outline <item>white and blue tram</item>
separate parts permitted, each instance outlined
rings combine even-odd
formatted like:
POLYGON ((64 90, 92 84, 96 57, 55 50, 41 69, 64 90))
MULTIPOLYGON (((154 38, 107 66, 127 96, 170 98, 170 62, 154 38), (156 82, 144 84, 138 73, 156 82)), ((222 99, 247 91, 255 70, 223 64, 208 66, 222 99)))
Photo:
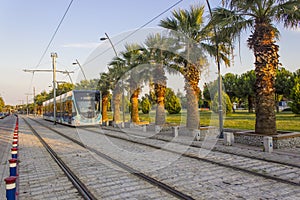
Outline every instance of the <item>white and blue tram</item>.
MULTIPOLYGON (((68 125, 73 126, 78 126, 95 125, 99 124, 101 120, 100 103, 100 92, 92 90, 73 90, 61 95, 56 97, 56 121, 59 123, 68 125)), ((44 111, 43 118, 47 120, 54 121, 54 100, 53 98, 44 102, 43 101, 43 105, 44 111)))

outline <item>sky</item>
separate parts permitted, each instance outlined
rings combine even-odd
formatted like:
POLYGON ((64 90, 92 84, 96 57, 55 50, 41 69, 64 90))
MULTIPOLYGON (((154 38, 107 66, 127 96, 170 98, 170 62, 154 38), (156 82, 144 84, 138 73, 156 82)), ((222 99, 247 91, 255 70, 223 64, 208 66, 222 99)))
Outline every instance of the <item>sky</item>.
MULTIPOLYGON (((142 43, 149 33, 155 33, 163 30, 157 26, 160 20, 171 16, 171 11, 179 8, 188 9, 190 5, 206 2, 204 0, 184 0, 167 12, 159 16, 163 12, 179 1, 177 0, 162 1, 158 0, 112 0, 108 1, 92 0, 74 0, 46 53, 46 48, 71 0, 0 0, 0 67, 1 71, 0 78, 0 93, 6 104, 13 105, 26 103, 27 95, 30 103, 34 87, 36 94, 51 90, 52 80, 52 73, 40 72, 33 73, 23 72, 24 69, 52 70, 52 61, 50 55, 53 51, 57 53, 57 70, 72 71, 71 78, 74 83, 79 82, 83 77, 78 65, 71 65, 77 59, 82 66, 88 79, 98 78, 100 72, 106 71, 108 63, 114 55, 109 42, 99 40, 107 33, 114 44, 118 53, 124 48, 124 44, 135 42, 142 43), (149 23, 154 17, 158 18, 149 23)), ((279 43, 280 49, 280 61, 288 70, 293 71, 300 68, 298 61, 300 41, 300 30, 284 30, 280 28, 281 34, 279 43)), ((221 67, 222 74, 229 72, 241 74, 253 68, 253 54, 246 46, 247 33, 241 37, 241 48, 236 53, 234 64, 229 68, 221 67)), ((203 83, 215 76, 216 67, 212 58, 208 74, 202 81, 203 83)), ((57 74, 57 80, 70 82, 69 76, 57 74)), ((218 6, 220 0, 211 1, 212 7, 218 6)), ((179 77, 173 77, 175 80, 174 85, 179 77)))

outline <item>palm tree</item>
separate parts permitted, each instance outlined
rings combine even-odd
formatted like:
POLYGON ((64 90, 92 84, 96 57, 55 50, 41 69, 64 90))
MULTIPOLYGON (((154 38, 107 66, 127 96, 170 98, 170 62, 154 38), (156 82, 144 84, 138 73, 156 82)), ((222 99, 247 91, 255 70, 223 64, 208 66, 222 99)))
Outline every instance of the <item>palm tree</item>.
POLYGON ((255 58, 255 68, 256 80, 255 84, 256 100, 256 107, 255 105, 256 117, 255 132, 261 134, 276 134, 275 100, 275 91, 274 87, 275 83, 276 70, 279 64, 279 54, 278 56, 279 46, 275 44, 279 34, 278 29, 274 26, 273 22, 283 22, 284 27, 298 27, 300 20, 300 0, 256 0, 258 1, 246 0, 242 1, 236 0, 225 0, 224 2, 225 8, 218 8, 214 10, 212 19, 211 20, 220 30, 219 34, 226 35, 233 39, 239 38, 242 31, 249 28, 251 30, 251 34, 247 40, 249 48, 253 50, 255 58))
POLYGON ((108 121, 107 109, 108 107, 108 102, 110 91, 109 91, 111 87, 111 79, 109 75, 109 74, 103 72, 103 73, 100 74, 100 79, 98 83, 98 87, 101 92, 102 98, 102 122, 104 122, 108 121))
POLYGON ((112 61, 108 64, 113 67, 109 68, 109 72, 111 83, 111 88, 113 92, 113 119, 115 123, 117 123, 121 121, 120 112, 120 108, 122 93, 123 89, 122 88, 124 85, 123 79, 125 78, 125 73, 127 69, 125 65, 124 60, 118 57, 114 57, 112 61))
POLYGON ((206 58, 199 47, 199 42, 207 38, 207 35, 200 31, 204 28, 204 20, 203 16, 204 10, 204 6, 191 6, 189 10, 184 10, 180 9, 177 11, 173 11, 173 16, 169 18, 162 20, 159 25, 163 27, 172 31, 171 33, 172 37, 178 38, 179 44, 182 48, 178 52, 179 57, 175 57, 175 62, 180 65, 178 69, 180 73, 184 76, 185 82, 185 88, 187 96, 187 122, 186 127, 192 129, 197 129, 199 125, 199 120, 198 101, 200 90, 198 85, 200 78, 201 71, 206 65, 206 58))
POLYGON ((165 122, 165 101, 166 85, 167 79, 165 75, 165 70, 164 70, 166 59, 168 52, 167 50, 169 45, 169 40, 161 35, 162 34, 154 34, 148 36, 145 42, 146 47, 148 48, 144 51, 149 55, 147 55, 149 63, 153 66, 153 75, 152 79, 154 86, 154 91, 155 93, 157 106, 156 109, 155 124, 158 125, 163 125, 165 122))
MULTIPOLYGON (((119 64, 122 68, 120 77, 115 77, 117 81, 119 80, 122 75, 123 82, 126 79, 129 83, 130 89, 129 93, 131 94, 130 98, 131 106, 131 121, 135 123, 139 122, 138 105, 138 97, 140 93, 141 89, 141 83, 142 83, 144 79, 142 76, 143 72, 140 72, 138 68, 136 67, 138 66, 145 63, 145 59, 143 57, 142 51, 144 48, 139 45, 135 44, 127 44, 124 51, 120 53, 120 57, 116 59, 119 64)), ((115 97, 120 99, 121 95, 115 95, 117 96, 115 97)), ((119 90, 116 87, 115 90, 118 93, 119 90)), ((116 103, 120 102, 120 100, 119 99, 116 103)), ((112 63, 110 63, 114 65, 116 64, 112 63)))

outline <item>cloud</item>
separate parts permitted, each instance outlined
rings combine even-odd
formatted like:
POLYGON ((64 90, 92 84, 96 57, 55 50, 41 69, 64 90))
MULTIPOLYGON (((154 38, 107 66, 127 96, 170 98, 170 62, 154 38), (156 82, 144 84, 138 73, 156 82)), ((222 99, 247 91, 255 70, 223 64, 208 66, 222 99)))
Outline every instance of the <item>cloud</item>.
POLYGON ((62 47, 67 48, 86 48, 91 49, 95 48, 99 46, 99 43, 73 43, 69 44, 66 44, 62 45, 62 47))

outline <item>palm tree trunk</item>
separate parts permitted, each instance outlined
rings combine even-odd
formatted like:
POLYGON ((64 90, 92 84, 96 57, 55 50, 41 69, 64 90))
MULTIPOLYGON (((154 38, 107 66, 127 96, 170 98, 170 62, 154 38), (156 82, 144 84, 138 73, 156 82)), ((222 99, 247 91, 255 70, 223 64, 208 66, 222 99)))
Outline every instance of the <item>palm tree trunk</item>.
POLYGON ((108 121, 107 109, 108 105, 108 93, 103 92, 102 97, 102 121, 104 122, 108 121))
POLYGON ((249 46, 254 50, 255 60, 255 68, 256 80, 255 84, 256 94, 256 105, 255 109, 256 113, 256 117, 255 132, 261 134, 269 135, 276 134, 276 127, 275 104, 275 87, 274 89, 275 82, 276 70, 278 66, 278 49, 278 45, 275 44, 275 35, 274 31, 268 23, 257 23, 255 26, 255 30, 248 40, 249 46))
POLYGON ((156 117, 155 115, 155 125, 163 125, 165 122, 165 102, 164 104, 165 96, 163 95, 159 96, 157 98, 156 117))
POLYGON ((166 78, 164 74, 164 68, 163 70, 162 66, 158 66, 155 70, 154 72, 155 76, 154 75, 155 89, 155 94, 157 99, 157 103, 155 121, 155 125, 161 125, 165 124, 165 101, 166 83, 166 78))
POLYGON ((198 101, 200 90, 198 86, 198 85, 200 78, 200 73, 198 69, 193 65, 192 64, 188 64, 186 69, 185 78, 185 87, 187 98, 187 103, 188 101, 187 108, 187 116, 186 127, 189 129, 198 129, 199 125, 199 116, 198 101))
POLYGON ((136 89, 131 96, 131 119, 133 123, 136 123, 140 121, 139 119, 138 108, 138 101, 139 89, 136 89))
POLYGON ((121 98, 122 94, 119 92, 115 92, 113 96, 113 107, 114 105, 113 114, 113 118, 115 123, 119 123, 121 121, 120 112, 120 106, 121 98))

